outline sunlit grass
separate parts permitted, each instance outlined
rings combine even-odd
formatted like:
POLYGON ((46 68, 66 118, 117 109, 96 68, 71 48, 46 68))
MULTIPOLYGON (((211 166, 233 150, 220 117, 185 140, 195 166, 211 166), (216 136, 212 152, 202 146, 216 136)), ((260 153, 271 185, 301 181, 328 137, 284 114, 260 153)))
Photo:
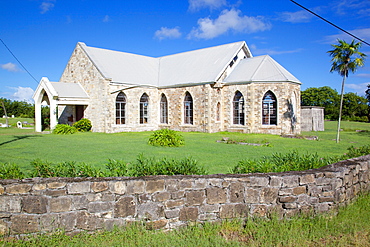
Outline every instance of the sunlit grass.
POLYGON ((155 147, 147 144, 149 137, 154 132, 129 132, 112 134, 98 133, 78 133, 71 135, 60 135, 35 133, 31 130, 21 130, 14 128, 8 128, 0 129, 0 163, 15 163, 27 171, 30 167, 30 162, 35 159, 41 159, 55 163, 67 161, 84 162, 99 167, 103 167, 109 159, 121 160, 133 163, 141 152, 147 157, 164 157, 180 159, 187 157, 192 157, 210 173, 226 173, 241 160, 249 158, 260 159, 275 153, 286 153, 296 149, 301 153, 316 153, 320 156, 343 155, 349 146, 362 146, 370 143, 370 123, 346 122, 342 122, 341 143, 335 143, 336 129, 336 122, 325 122, 326 132, 305 132, 301 135, 314 135, 319 137, 319 141, 285 138, 276 135, 258 134, 246 134, 226 132, 215 133, 183 132, 185 146, 173 148, 165 147, 155 147), (216 143, 224 137, 228 137, 232 139, 245 140, 251 143, 269 142, 271 146, 266 147, 232 144, 216 143), (369 132, 356 132, 357 129, 366 130, 369 132))

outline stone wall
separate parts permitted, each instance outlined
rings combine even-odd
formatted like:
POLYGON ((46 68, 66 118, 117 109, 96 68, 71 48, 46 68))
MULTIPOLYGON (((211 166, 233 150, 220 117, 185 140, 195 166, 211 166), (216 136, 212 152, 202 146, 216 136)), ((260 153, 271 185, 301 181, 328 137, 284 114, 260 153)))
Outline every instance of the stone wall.
POLYGON ((156 229, 173 229, 195 221, 201 222, 235 218, 245 218, 253 216, 266 216, 271 212, 275 212, 282 216, 287 217, 304 212, 312 211, 316 213, 325 212, 348 202, 361 192, 370 191, 369 179, 370 155, 341 162, 318 169, 298 172, 259 174, 188 176, 158 176, 135 178, 122 177, 114 178, 37 178, 18 180, 0 180, 0 234, 19 235, 40 232, 49 232, 62 227, 67 232, 92 231, 100 229, 110 229, 115 225, 120 226, 132 221, 146 221, 149 228, 156 229))

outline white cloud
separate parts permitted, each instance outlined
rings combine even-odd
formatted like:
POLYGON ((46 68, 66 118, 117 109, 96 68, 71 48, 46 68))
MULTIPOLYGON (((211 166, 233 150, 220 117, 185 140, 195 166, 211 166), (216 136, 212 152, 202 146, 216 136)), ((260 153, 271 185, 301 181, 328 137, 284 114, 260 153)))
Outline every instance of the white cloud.
MULTIPOLYGON (((337 43, 337 39, 345 40, 345 41, 349 42, 353 39, 355 39, 353 37, 343 32, 340 32, 340 33, 333 35, 329 35, 325 37, 324 38, 323 43, 328 44, 332 44, 337 43)), ((345 30, 359 38, 368 42, 369 42, 370 38, 370 28, 363 28, 364 29, 345 30)))
POLYGON ((202 18, 198 20, 198 27, 193 29, 187 38, 211 39, 226 33, 229 31, 233 31, 239 33, 252 33, 260 31, 264 31, 270 29, 271 25, 264 21, 262 17, 255 17, 245 16, 241 15, 241 10, 232 9, 230 10, 223 10, 217 19, 213 20, 209 18, 202 18))
POLYGON ((193 11, 197 11, 203 8, 216 9, 217 9, 227 4, 226 0, 189 0, 189 10, 193 11))
POLYGON ((19 69, 17 65, 10 62, 6 64, 1 64, 0 67, 5 70, 12 72, 18 72, 22 70, 20 69, 19 69))
POLYGON ((360 14, 366 14, 370 9, 370 1, 366 0, 338 0, 333 2, 331 7, 336 10, 336 13, 340 15, 345 15, 349 13, 350 12, 356 14, 356 15, 360 14))
POLYGON ((280 18, 283 22, 298 23, 305 23, 310 21, 313 16, 313 15, 308 12, 304 10, 300 10, 302 11, 292 12, 282 12, 280 18))
POLYGON ((357 94, 362 96, 365 95, 365 91, 369 88, 366 86, 370 84, 370 82, 366 82, 368 83, 354 84, 345 84, 345 87, 351 89, 352 89, 353 92, 357 93, 357 94))
POLYGON ((181 33, 178 27, 173 28, 161 27, 161 29, 156 31, 155 34, 155 38, 160 39, 158 40, 169 39, 175 39, 181 37, 181 33))
POLYGON ((50 1, 45 1, 43 2, 42 2, 40 6, 41 10, 41 12, 39 13, 44 14, 49 11, 54 7, 54 3, 53 3, 50 1))
POLYGON ((109 15, 105 15, 104 19, 103 17, 103 22, 105 22, 105 23, 110 21, 110 19, 109 15))
POLYGON ((12 87, 11 89, 15 90, 15 92, 11 95, 12 100, 21 101, 25 101, 29 103, 33 103, 34 102, 32 98, 33 94, 34 94, 34 90, 32 88, 28 87, 22 87, 18 86, 20 87, 12 87))

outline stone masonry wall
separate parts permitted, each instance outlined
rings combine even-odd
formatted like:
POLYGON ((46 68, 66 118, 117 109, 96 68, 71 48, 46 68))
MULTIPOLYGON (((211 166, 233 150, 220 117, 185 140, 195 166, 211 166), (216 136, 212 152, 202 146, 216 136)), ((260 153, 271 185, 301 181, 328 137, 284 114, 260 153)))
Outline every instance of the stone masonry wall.
POLYGON ((115 225, 120 226, 132 221, 146 221, 149 229, 173 229, 194 222, 214 221, 233 218, 245 218, 253 216, 265 216, 272 212, 276 212, 283 217, 289 217, 299 213, 311 211, 318 213, 325 212, 350 201, 359 193, 370 190, 370 155, 344 161, 318 169, 296 172, 260 174, 226 175, 184 176, 158 176, 135 178, 122 177, 108 178, 37 178, 18 180, 0 180, 0 234, 18 235, 41 232, 49 232, 60 228, 71 233, 82 231, 92 231, 100 229, 110 229, 115 225))

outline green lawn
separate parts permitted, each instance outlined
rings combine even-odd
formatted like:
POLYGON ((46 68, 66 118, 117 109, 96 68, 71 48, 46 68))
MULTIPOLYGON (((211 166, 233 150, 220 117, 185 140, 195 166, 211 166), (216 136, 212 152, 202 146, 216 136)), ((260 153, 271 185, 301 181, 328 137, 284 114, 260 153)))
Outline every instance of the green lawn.
MULTIPOLYGON (((30 162, 36 158, 52 162, 75 161, 103 167, 109 159, 117 159, 132 163, 141 152, 148 157, 165 157, 174 158, 193 157, 210 173, 226 173, 241 160, 247 158, 254 158, 258 159, 276 152, 284 153, 296 150, 302 153, 317 153, 321 156, 343 155, 349 146, 360 146, 370 144, 370 123, 342 122, 341 143, 335 143, 336 131, 336 122, 325 122, 326 132, 305 132, 301 135, 314 135, 319 137, 319 141, 285 138, 273 135, 257 134, 245 134, 225 132, 209 134, 196 132, 182 133, 185 139, 185 146, 177 148, 154 147, 147 144, 148 138, 152 132, 137 132, 109 134, 101 133, 79 133, 71 135, 60 135, 36 133, 29 129, 5 128, 0 128, 0 163, 14 163, 26 170, 30 169, 30 162), (259 143, 266 141, 270 143, 272 147, 266 147, 216 143, 224 137, 240 140, 251 143, 259 143), (356 132, 356 130, 365 130, 368 132, 356 132)), ((13 127, 19 119, 11 119, 13 127)), ((6 122, 2 118, 0 122, 6 122)))

